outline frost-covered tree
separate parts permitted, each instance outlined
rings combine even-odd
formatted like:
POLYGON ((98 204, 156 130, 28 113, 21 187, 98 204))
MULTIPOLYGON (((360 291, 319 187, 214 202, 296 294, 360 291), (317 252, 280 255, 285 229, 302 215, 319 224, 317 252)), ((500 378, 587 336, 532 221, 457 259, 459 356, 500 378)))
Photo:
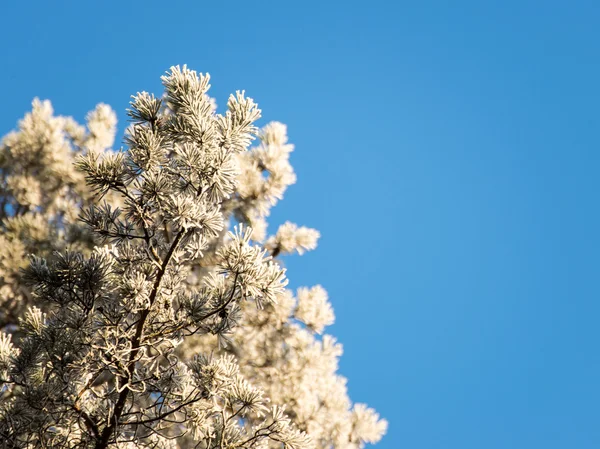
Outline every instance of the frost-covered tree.
POLYGON ((0 433, 2 447, 29 448, 317 448, 354 449, 380 440, 388 424, 363 404, 351 404, 344 380, 337 372, 341 346, 323 331, 335 318, 325 290, 320 286, 290 291, 279 256, 315 249, 319 232, 287 222, 269 237, 266 220, 272 207, 295 180, 285 126, 274 121, 258 131, 254 124, 261 114, 256 104, 241 91, 229 97, 225 114, 218 114, 214 102, 208 95, 209 77, 183 67, 172 67, 162 79, 165 90, 160 98, 142 91, 132 98, 124 149, 112 151, 117 117, 108 106, 102 104, 88 114, 85 128, 72 119, 54 116, 50 102, 34 100, 32 111, 0 143, 0 433))

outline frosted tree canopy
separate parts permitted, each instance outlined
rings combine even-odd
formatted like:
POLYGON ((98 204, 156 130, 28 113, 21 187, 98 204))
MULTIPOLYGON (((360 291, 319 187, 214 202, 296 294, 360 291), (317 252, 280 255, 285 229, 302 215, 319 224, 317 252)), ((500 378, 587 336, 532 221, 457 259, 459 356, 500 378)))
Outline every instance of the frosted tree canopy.
POLYGON ((50 101, 34 100, 32 109, 0 144, 0 443, 13 448, 183 448, 220 449, 315 448, 356 449, 380 441, 388 424, 364 404, 353 404, 347 395, 346 379, 337 373, 342 347, 325 331, 335 318, 326 290, 319 285, 290 290, 280 256, 316 249, 319 232, 287 221, 270 236, 267 223, 270 211, 296 179, 289 157, 294 148, 288 141, 286 126, 274 121, 259 129, 254 125, 262 113, 255 102, 240 91, 229 97, 225 113, 218 113, 214 100, 208 95, 210 77, 177 65, 161 77, 165 92, 157 97, 144 91, 133 96, 127 113, 131 122, 125 133, 125 148, 113 150, 117 119, 110 106, 101 104, 87 115, 85 127, 68 117, 55 116, 50 101))

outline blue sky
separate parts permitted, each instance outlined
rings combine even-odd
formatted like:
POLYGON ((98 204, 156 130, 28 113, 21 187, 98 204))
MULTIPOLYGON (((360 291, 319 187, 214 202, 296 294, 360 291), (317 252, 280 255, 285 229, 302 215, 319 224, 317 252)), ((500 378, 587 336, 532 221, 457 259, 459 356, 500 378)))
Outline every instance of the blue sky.
POLYGON ((600 2, 513 1, 330 2, 2 2, 0 84, 4 89, 0 118, 1 134, 13 128, 35 96, 51 99, 57 112, 80 119, 100 101, 108 103, 118 111, 122 131, 130 94, 143 90, 160 92, 159 76, 174 63, 212 74, 212 94, 222 106, 230 92, 243 88, 263 108, 263 124, 272 119, 286 123, 296 150, 292 158, 299 180, 273 212, 273 224, 289 220, 320 229, 322 237, 318 251, 286 260, 293 286, 321 284, 328 289, 338 320, 330 330, 346 347, 341 364, 353 400, 368 403, 390 421, 390 430, 378 448, 445 449, 600 448, 599 255, 600 87, 600 2))

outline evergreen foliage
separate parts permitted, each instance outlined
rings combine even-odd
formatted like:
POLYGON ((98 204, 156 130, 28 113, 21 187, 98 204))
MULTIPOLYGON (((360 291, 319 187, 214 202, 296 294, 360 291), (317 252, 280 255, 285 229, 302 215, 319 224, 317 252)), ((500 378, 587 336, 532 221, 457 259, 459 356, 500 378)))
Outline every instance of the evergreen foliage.
POLYGON ((342 347, 323 330, 335 320, 326 292, 321 286, 290 291, 278 256, 315 249, 319 232, 287 222, 273 235, 266 235, 269 212, 295 179, 285 125, 273 121, 259 131, 254 124, 262 111, 242 91, 230 96, 225 114, 217 113, 214 101, 208 96, 209 76, 178 66, 163 75, 164 94, 160 98, 142 91, 132 98, 124 149, 112 151, 117 117, 109 107, 101 104, 88 115, 85 128, 70 118, 54 116, 50 102, 34 100, 33 109, 0 144, 0 439, 5 448, 288 448, 356 449, 380 440, 388 424, 363 404, 352 404, 337 366, 342 347))

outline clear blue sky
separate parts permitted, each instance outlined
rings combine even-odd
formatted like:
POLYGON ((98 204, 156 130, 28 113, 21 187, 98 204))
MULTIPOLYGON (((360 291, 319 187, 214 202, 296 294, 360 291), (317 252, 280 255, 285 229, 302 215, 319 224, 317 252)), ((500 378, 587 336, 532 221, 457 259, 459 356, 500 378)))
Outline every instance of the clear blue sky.
POLYGON ((287 219, 319 229, 323 235, 318 251, 287 260, 292 286, 322 284, 329 290, 338 321, 330 330, 346 346, 340 369, 348 377, 352 399, 372 404, 390 423, 390 431, 378 448, 445 449, 600 448, 599 206, 600 178, 600 2, 596 1, 247 2, 2 2, 0 132, 7 132, 26 111, 33 96, 52 99, 57 112, 80 119, 101 100, 117 109, 122 132, 129 95, 141 90, 160 92, 159 76, 174 63, 212 74, 212 93, 222 106, 230 92, 242 88, 262 106, 264 119, 286 122, 296 149, 292 159, 299 178, 272 216, 276 224, 287 219))

